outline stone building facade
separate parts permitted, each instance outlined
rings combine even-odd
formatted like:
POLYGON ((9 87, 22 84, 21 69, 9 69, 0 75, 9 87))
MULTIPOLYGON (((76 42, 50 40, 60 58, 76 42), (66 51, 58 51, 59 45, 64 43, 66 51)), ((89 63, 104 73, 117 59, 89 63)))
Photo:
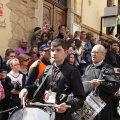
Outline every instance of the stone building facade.
MULTIPOLYGON (((5 51, 7 48, 11 48, 15 49, 19 46, 19 42, 21 38, 25 38, 29 40, 33 34, 33 31, 36 26, 42 27, 46 19, 54 28, 55 26, 55 31, 57 31, 57 27, 59 24, 56 26, 57 23, 53 23, 53 20, 51 19, 49 15, 51 11, 55 11, 56 9, 56 16, 53 16, 54 19, 60 23, 62 22, 56 19, 58 15, 62 15, 62 11, 66 13, 65 19, 65 23, 72 33, 77 30, 84 30, 94 32, 96 36, 96 39, 99 35, 100 27, 100 17, 103 16, 104 12, 104 8, 107 7, 107 1, 103 0, 100 1, 96 0, 0 0, 0 4, 3 4, 3 15, 0 16, 0 37, 1 35, 0 42, 0 55, 4 56, 5 51), (60 5, 59 2, 61 2, 61 4, 66 4, 66 6, 60 5), (47 11, 47 14, 44 13, 47 11), (45 16, 47 17, 45 19, 44 15, 45 16)), ((112 4, 118 5, 118 4, 117 0, 112 0, 112 4)), ((103 32, 105 36, 106 30, 107 29, 103 27, 103 32)), ((27 45, 30 47, 30 44, 27 45)), ((62 20, 62 18, 59 19, 62 20)))
POLYGON ((10 2, 6 4, 7 6, 10 10, 11 11, 10 16, 11 27, 12 31, 11 30, 12 34, 12 38, 10 38, 8 43, 8 47, 13 48, 17 47, 18 45, 19 47, 19 43, 18 40, 22 39, 20 38, 25 38, 29 40, 31 36, 33 29, 38 25, 38 21, 36 17, 35 16, 35 9, 38 9, 38 3, 36 1, 26 0, 11 0, 10 2))

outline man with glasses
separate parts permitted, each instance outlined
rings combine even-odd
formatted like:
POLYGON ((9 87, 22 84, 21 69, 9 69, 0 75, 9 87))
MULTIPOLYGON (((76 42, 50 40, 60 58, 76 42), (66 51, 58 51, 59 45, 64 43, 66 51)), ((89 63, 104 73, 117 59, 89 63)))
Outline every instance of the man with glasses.
POLYGON ((114 98, 114 94, 118 91, 119 87, 119 84, 113 68, 111 65, 107 64, 103 61, 105 57, 106 52, 104 47, 101 45, 95 45, 92 50, 91 53, 92 61, 93 63, 87 67, 83 76, 82 75, 82 80, 85 81, 92 81, 89 83, 82 84, 84 85, 84 89, 86 94, 86 96, 90 93, 96 88, 96 92, 99 96, 106 104, 106 105, 102 111, 93 119, 96 120, 111 120, 115 119, 113 117, 111 105, 111 98, 114 98), (100 80, 105 80, 102 82, 100 82, 100 80))
POLYGON ((15 54, 17 58, 19 55, 20 54, 29 53, 29 49, 27 47, 27 40, 24 38, 22 38, 20 42, 20 48, 18 48, 15 50, 15 54))

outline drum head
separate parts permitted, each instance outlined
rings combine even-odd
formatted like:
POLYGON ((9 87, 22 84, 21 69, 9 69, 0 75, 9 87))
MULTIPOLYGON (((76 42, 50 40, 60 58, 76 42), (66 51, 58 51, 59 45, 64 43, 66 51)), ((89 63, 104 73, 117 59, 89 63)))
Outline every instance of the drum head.
POLYGON ((50 120, 50 116, 45 110, 38 108, 25 107, 24 109, 22 108, 15 111, 11 114, 9 120, 50 120))

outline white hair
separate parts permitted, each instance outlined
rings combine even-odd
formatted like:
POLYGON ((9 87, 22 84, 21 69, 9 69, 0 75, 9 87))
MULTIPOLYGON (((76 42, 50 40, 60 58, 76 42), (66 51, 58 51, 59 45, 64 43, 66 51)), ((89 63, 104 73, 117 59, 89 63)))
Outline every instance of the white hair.
POLYGON ((20 61, 16 58, 12 59, 11 59, 7 61, 7 66, 8 64, 11 68, 17 60, 18 63, 20 61))
POLYGON ((105 47, 103 45, 99 44, 96 45, 92 48, 97 47, 99 47, 101 52, 105 53, 106 51, 105 47))

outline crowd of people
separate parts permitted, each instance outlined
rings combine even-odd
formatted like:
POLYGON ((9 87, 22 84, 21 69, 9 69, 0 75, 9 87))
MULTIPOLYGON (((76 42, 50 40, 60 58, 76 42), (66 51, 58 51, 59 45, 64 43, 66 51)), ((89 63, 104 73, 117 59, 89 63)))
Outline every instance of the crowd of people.
POLYGON ((21 106, 21 101, 25 98, 28 103, 32 100, 32 102, 50 103, 55 104, 54 115, 52 114, 51 120, 70 120, 74 119, 72 114, 82 107, 86 98, 91 92, 96 90, 99 96, 106 104, 106 105, 99 114, 95 116, 94 120, 115 120, 115 118, 120 118, 117 112, 117 107, 119 106, 120 94, 119 87, 120 89, 120 79, 119 75, 120 71, 120 45, 118 40, 113 40, 109 41, 100 36, 98 40, 96 40, 92 32, 80 31, 76 31, 73 35, 66 26, 62 25, 58 26, 58 33, 53 37, 54 30, 52 26, 51 28, 46 24, 44 31, 39 27, 35 27, 33 36, 30 41, 31 43, 31 48, 27 47, 28 40, 23 37, 20 41, 20 47, 15 49, 7 49, 5 52, 5 57, 0 57, 0 113, 0 120, 6 120, 10 117, 9 112, 1 112, 17 106, 21 106), (68 99, 71 94, 72 94, 74 98, 68 99), (66 108, 67 104, 71 106, 71 108, 66 108), (82 83, 86 81, 91 81, 85 84, 82 83), (50 99, 52 95, 55 99, 50 99), (99 81, 104 80, 105 81, 99 81))

